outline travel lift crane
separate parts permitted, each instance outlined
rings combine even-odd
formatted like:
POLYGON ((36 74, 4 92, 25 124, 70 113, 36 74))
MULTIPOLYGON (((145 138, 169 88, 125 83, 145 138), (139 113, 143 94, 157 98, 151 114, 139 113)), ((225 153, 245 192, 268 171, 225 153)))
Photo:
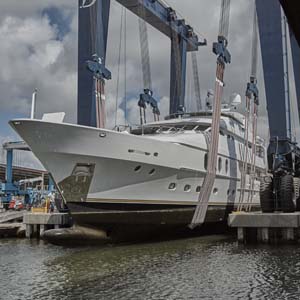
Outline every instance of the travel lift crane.
MULTIPOLYGON (((105 127, 105 117, 104 104, 105 100, 104 87, 105 80, 111 78, 110 73, 105 67, 108 32, 108 28, 110 7, 110 0, 79 0, 79 33, 78 72, 78 124, 95 127, 105 127)), ((187 25, 184 20, 178 19, 175 11, 158 0, 115 0, 119 3, 142 19, 146 22, 171 39, 170 102, 170 114, 175 114, 184 108, 186 69, 186 60, 187 52, 197 51, 199 46, 206 45, 206 40, 200 41, 197 35, 191 26, 187 25)), ((143 97, 146 102, 150 102, 156 111, 155 104, 151 89, 146 87, 143 97)))
POLYGON ((216 176, 219 136, 221 113, 221 105, 224 83, 224 73, 226 64, 231 63, 231 56, 227 48, 228 44, 229 21, 230 13, 230 0, 222 0, 221 9, 221 13, 219 29, 218 42, 213 44, 213 52, 218 56, 217 61, 217 65, 213 108, 211 132, 206 138, 208 150, 208 155, 207 172, 200 192, 197 206, 191 223, 189 226, 192 229, 204 223, 205 218, 208 207, 208 202, 212 191, 216 176))
MULTIPOLYGON (((270 134, 270 143, 268 149, 268 166, 271 176, 265 177, 261 185, 261 191, 260 195, 262 212, 272 212, 276 210, 281 210, 284 212, 294 212, 296 201, 299 210, 299 199, 297 199, 299 192, 300 162, 300 149, 294 141, 292 137, 291 122, 291 111, 290 107, 288 58, 287 47, 287 29, 285 17, 283 16, 281 7, 279 1, 269 0, 256 0, 256 4, 258 20, 261 46, 265 85, 270 134)), ((299 101, 299 70, 295 70, 295 78, 299 101)), ((298 45, 293 42, 292 47, 298 47, 293 50, 299 52, 298 45)))

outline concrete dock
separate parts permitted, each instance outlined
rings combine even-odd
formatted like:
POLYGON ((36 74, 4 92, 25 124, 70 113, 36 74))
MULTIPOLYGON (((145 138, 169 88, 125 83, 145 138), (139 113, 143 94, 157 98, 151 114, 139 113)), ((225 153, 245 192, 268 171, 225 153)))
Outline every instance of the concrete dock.
POLYGON ((271 244, 291 242, 296 243, 300 241, 300 212, 290 213, 274 212, 276 213, 247 212, 248 213, 240 212, 229 214, 228 223, 229 227, 236 228, 237 230, 237 238, 240 243, 254 243, 258 242, 265 243, 271 243, 271 244))
POLYGON ((44 231, 51 229, 57 229, 69 226, 70 224, 70 215, 67 213, 28 213, 24 215, 24 219, 23 222, 26 226, 26 237, 29 238, 36 237, 40 237, 43 235, 44 231))
POLYGON ((22 221, 24 214, 28 213, 25 211, 5 211, 0 213, 0 224, 5 223, 16 221, 22 221))

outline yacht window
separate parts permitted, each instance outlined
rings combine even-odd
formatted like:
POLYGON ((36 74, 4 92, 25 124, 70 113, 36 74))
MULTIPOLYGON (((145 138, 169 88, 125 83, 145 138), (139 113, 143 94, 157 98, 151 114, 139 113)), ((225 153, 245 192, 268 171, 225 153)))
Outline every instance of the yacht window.
POLYGON ((218 188, 214 188, 213 190, 213 194, 216 195, 218 194, 218 188))
POLYGON ((169 186, 169 190, 174 190, 172 191, 176 190, 176 183, 170 183, 169 186))
POLYGON ((191 185, 187 184, 186 186, 185 184, 184 191, 186 192, 190 192, 191 190, 191 185))
POLYGON ((136 167, 135 167, 134 171, 137 172, 139 172, 141 170, 141 166, 140 165, 136 167))
POLYGON ((194 125, 185 125, 183 128, 183 130, 193 130, 197 127, 194 125))
POLYGON ((197 186, 196 191, 198 193, 200 193, 201 189, 201 186, 197 186))
POLYGON ((218 169, 220 173, 222 169, 222 159, 223 158, 219 157, 218 162, 218 169))
POLYGON ((158 155, 157 151, 156 153, 155 151, 154 156, 157 157, 158 155))
POLYGON ((202 132, 206 131, 209 127, 208 125, 198 125, 194 130, 197 132, 202 132))
POLYGON ((155 169, 151 169, 153 170, 150 170, 149 175, 151 175, 151 176, 155 174, 156 170, 155 169))
POLYGON ((228 172, 229 166, 229 162, 227 158, 225 164, 225 170, 227 174, 228 172))

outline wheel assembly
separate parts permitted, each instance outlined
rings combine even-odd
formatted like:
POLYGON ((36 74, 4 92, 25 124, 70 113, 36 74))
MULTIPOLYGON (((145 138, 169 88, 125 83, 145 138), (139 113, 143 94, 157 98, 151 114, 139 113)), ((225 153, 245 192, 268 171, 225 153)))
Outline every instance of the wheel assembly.
POLYGON ((280 180, 280 183, 279 194, 281 205, 282 211, 287 213, 291 212, 295 212, 295 202, 296 202, 294 186, 294 180, 292 175, 286 174, 288 175, 284 175, 280 180))
POLYGON ((260 183, 260 199, 261 209, 263 213, 269 213, 274 212, 275 208, 275 204, 273 192, 273 182, 271 177, 265 177, 260 183))

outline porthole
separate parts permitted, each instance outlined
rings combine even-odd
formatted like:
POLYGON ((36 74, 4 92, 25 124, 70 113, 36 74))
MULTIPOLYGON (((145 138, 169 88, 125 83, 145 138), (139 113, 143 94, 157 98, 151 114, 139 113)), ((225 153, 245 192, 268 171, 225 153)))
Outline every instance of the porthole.
POLYGON ((150 170, 149 175, 151 175, 151 176, 155 174, 156 170, 155 169, 151 169, 153 170, 150 170))
POLYGON ((225 164, 225 170, 227 174, 228 172, 229 166, 229 162, 227 158, 225 164))
POLYGON ((134 170, 136 172, 140 172, 142 167, 139 165, 140 166, 136 166, 134 170))
POLYGON ((99 137, 104 138, 106 137, 106 133, 104 132, 100 132, 99 137))
POLYGON ((228 188, 227 193, 228 197, 230 194, 230 190, 228 188))
POLYGON ((198 193, 200 193, 201 189, 201 186, 197 186, 196 191, 198 193))
POLYGON ((218 162, 218 171, 221 172, 222 168, 222 159, 223 158, 219 157, 218 162))
POLYGON ((191 185, 187 184, 186 186, 185 184, 184 191, 186 192, 190 192, 191 190, 191 185))
POLYGON ((170 183, 169 186, 169 190, 174 190, 172 191, 176 190, 176 183, 170 183))
POLYGON ((214 188, 213 190, 213 194, 216 195, 218 194, 218 188, 214 188))
POLYGON ((156 153, 155 151, 154 156, 157 157, 158 155, 157 151, 156 153))
POLYGON ((235 190, 232 190, 232 194, 234 197, 235 193, 235 190))

